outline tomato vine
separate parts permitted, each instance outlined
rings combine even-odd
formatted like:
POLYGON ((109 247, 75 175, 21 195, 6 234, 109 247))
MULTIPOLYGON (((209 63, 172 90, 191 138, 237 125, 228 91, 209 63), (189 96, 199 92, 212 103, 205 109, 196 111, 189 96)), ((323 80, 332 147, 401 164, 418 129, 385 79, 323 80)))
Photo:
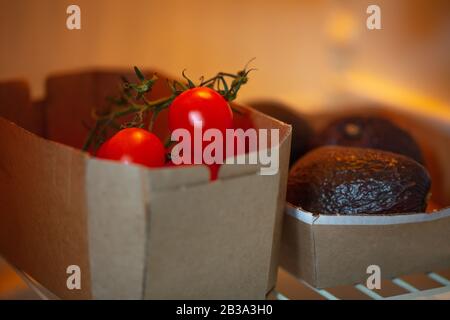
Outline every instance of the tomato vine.
POLYGON ((121 77, 122 82, 120 94, 116 97, 108 97, 107 101, 109 105, 106 112, 98 114, 97 110, 93 110, 92 115, 95 120, 95 125, 90 130, 82 149, 86 151, 93 148, 94 152, 106 139, 108 129, 117 130, 124 128, 132 127, 143 128, 148 118, 148 130, 152 132, 154 124, 159 113, 170 106, 174 99, 184 91, 197 87, 208 87, 220 93, 229 103, 236 98, 241 86, 247 83, 249 73, 255 69, 248 66, 254 59, 247 63, 243 69, 235 73, 219 72, 214 76, 205 80, 202 76, 197 84, 186 76, 186 70, 183 70, 182 75, 184 81, 172 80, 167 80, 167 84, 171 92, 169 96, 154 100, 149 100, 146 96, 152 89, 158 78, 154 73, 150 78, 146 78, 139 68, 133 67, 138 81, 136 82, 131 82, 125 77, 121 77), (121 121, 124 117, 134 115, 131 121, 127 122, 121 121))

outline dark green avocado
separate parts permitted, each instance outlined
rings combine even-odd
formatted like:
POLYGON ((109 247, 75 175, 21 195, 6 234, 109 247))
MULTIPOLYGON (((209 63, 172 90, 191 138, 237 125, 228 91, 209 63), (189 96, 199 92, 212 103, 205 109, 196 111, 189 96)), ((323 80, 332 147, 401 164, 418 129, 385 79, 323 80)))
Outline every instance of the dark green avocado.
POLYGON ((420 148, 412 136, 407 132, 390 121, 381 117, 367 116, 347 116, 333 121, 319 133, 315 140, 314 146, 317 147, 327 145, 336 145, 352 147, 380 149, 386 151, 402 154, 411 158, 422 164, 424 163, 423 157, 420 148))
POLYGON ((293 167, 290 172, 288 182, 287 201, 305 210, 316 214, 333 215, 337 214, 342 215, 381 214, 404 213, 425 212, 431 181, 428 172, 421 164, 406 156, 374 149, 333 146, 326 146, 313 150, 300 159, 293 167))

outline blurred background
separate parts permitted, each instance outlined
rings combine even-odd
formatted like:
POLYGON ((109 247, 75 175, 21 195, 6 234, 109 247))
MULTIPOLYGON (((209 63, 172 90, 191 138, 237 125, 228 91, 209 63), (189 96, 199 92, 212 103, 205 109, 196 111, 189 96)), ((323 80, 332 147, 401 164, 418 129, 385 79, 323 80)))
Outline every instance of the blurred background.
POLYGON ((297 108, 309 110, 351 102, 357 97, 372 98, 405 108, 413 107, 440 110, 441 116, 450 117, 450 1, 446 0, 345 0, 244 0, 213 1, 199 0, 76 0, 20 0, 14 1, 0 0, 0 45, 0 79, 25 78, 31 83, 33 97, 43 97, 45 77, 50 73, 93 67, 129 67, 136 65, 159 70, 176 77, 184 68, 194 78, 222 71, 236 71, 250 59, 256 57, 254 64, 258 69, 245 89, 241 91, 240 102, 255 98, 274 98, 297 108), (66 25, 66 9, 71 3, 81 7, 81 30, 67 30, 66 25), (367 7, 376 3, 381 9, 382 30, 370 30, 366 29, 367 7))
MULTIPOLYGON (((93 68, 131 68, 134 64, 144 69, 155 69, 173 77, 179 76, 183 68, 194 79, 221 71, 237 71, 255 56, 254 66, 258 68, 240 94, 238 101, 245 102, 264 98, 281 101, 300 111, 310 112, 368 100, 390 105, 403 110, 427 114, 446 121, 450 121, 450 0, 231 0, 223 1, 189 0, 0 0, 0 80, 26 79, 30 85, 33 99, 44 98, 45 79, 50 74, 93 68), (81 30, 66 29, 67 7, 76 3, 81 9, 81 30), (381 30, 366 29, 367 7, 376 3, 381 9, 381 30)), ((17 274, 0 259, 0 298, 36 298, 17 274)))

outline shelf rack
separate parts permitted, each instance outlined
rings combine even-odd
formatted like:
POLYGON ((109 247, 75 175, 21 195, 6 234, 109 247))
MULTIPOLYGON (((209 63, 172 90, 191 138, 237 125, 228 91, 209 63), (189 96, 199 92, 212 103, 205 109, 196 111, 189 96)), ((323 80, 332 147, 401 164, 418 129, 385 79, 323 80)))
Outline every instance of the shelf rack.
MULTIPOLYGON (((391 286, 395 286, 405 293, 386 296, 379 293, 375 290, 371 290, 362 284, 353 285, 354 290, 356 290, 363 295, 358 295, 357 299, 390 300, 436 299, 450 300, 450 279, 436 272, 430 272, 423 275, 436 285, 432 288, 421 290, 409 281, 401 278, 394 278, 389 281, 391 286)), ((302 299, 302 295, 306 299, 314 299, 314 294, 318 299, 335 300, 339 300, 343 299, 339 295, 332 291, 332 288, 326 289, 318 289, 301 280, 296 279, 281 269, 279 275, 280 280, 276 288, 270 293, 269 298, 279 300, 302 299), (294 296, 293 299, 289 295, 294 296)), ((349 288, 347 285, 347 292, 349 288)))

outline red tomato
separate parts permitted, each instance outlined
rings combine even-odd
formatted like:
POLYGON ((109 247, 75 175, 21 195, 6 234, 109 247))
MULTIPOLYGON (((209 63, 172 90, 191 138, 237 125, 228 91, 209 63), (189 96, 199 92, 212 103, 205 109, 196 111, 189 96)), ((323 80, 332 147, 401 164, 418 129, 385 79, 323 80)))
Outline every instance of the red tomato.
POLYGON ((249 111, 248 110, 244 110, 238 109, 238 112, 235 113, 233 119, 233 124, 235 129, 239 128, 245 130, 252 128, 253 129, 255 128, 254 124, 250 116, 251 115, 249 111))
POLYGON ((220 171, 221 164, 212 164, 207 166, 210 172, 210 181, 214 181, 218 179, 219 169, 220 171))
POLYGON ((185 91, 176 97, 169 108, 169 127, 171 131, 181 128, 189 130, 193 135, 194 129, 194 124, 198 121, 202 122, 203 131, 212 128, 218 129, 225 134, 225 130, 229 128, 233 128, 233 113, 228 103, 219 93, 212 89, 205 87, 197 87, 185 91))
MULTIPOLYGON (((221 131, 225 142, 225 135, 226 129, 233 129, 233 113, 227 101, 217 92, 211 88, 203 87, 197 87, 187 90, 176 97, 169 108, 169 127, 171 131, 182 128, 187 130, 191 133, 192 148, 194 139, 194 130, 196 123, 201 123, 203 133, 209 129, 217 129, 221 131)), ((208 166, 210 170, 210 179, 216 181, 220 164, 214 164, 208 166)), ((210 143, 205 141, 202 146, 204 148, 210 143)), ((194 151, 191 156, 194 158, 194 151)), ((225 154, 225 144, 223 148, 225 154)))
MULTIPOLYGON (((245 131, 249 129, 254 129, 256 130, 253 122, 250 117, 250 113, 246 110, 239 110, 239 112, 234 115, 233 123, 234 125, 234 129, 241 129, 245 131)), ((250 150, 250 145, 248 139, 245 139, 245 153, 248 153, 253 151, 257 151, 257 147, 256 145, 256 149, 254 149, 250 150)), ((237 145, 239 141, 239 136, 236 136, 235 139, 234 143, 235 147, 234 150, 234 154, 237 155, 239 154, 237 147, 237 145)))
POLYGON ((150 167, 159 167, 164 165, 165 161, 165 150, 164 146, 157 136, 146 130, 138 128, 128 128, 121 130, 103 144, 99 149, 96 156, 100 158, 120 161, 126 163, 135 163, 150 167))

